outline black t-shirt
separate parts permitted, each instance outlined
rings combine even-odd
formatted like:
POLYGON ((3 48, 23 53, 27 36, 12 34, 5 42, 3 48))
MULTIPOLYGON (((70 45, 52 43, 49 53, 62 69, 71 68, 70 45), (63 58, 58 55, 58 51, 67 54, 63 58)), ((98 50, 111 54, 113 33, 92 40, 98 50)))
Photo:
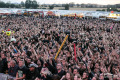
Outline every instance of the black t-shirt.
POLYGON ((16 77, 16 73, 18 72, 18 68, 19 68, 17 64, 15 67, 10 67, 8 70, 8 74, 14 77, 16 77))
POLYGON ((7 59, 5 57, 3 60, 2 58, 1 64, 0 68, 1 66, 1 73, 6 73, 6 70, 8 70, 7 61, 7 59))
POLYGON ((57 74, 61 77, 60 78, 62 78, 62 76, 66 74, 66 72, 62 70, 60 70, 62 71, 57 74))
MULTIPOLYGON (((2 61, 0 61, 0 66, 2 66, 2 61)), ((0 67, 0 72, 2 72, 2 67, 0 67)))
POLYGON ((28 70, 29 73, 27 75, 27 80, 35 80, 37 78, 41 78, 40 74, 37 68, 36 67, 35 71, 32 71, 28 70))
POLYGON ((18 70, 18 78, 23 77, 23 73, 24 74, 26 75, 28 70, 25 66, 22 68, 19 67, 18 70))

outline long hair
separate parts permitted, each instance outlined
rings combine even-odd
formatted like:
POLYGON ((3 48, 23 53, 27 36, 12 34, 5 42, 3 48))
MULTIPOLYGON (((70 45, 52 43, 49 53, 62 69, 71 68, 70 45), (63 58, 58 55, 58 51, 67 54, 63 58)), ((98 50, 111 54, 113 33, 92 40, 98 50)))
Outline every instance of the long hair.
POLYGON ((81 78, 80 74, 76 74, 77 78, 81 78))
POLYGON ((52 78, 52 80, 60 80, 60 76, 58 75, 53 75, 52 78))
MULTIPOLYGON (((66 74, 69 73, 70 75, 70 80, 74 80, 74 77, 72 73, 70 72, 66 72, 66 74)), ((63 80, 67 80, 66 77, 66 76, 65 74, 65 79, 63 80)))

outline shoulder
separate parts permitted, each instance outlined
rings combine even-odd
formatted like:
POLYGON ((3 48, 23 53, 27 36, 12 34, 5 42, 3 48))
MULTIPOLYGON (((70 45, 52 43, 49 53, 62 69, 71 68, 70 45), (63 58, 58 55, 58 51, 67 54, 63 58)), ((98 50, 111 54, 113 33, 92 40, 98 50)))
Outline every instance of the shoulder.
POLYGON ((19 66, 17 65, 15 65, 15 68, 19 68, 19 66))
POLYGON ((61 73, 65 74, 66 72, 64 70, 61 70, 60 74, 61 73))
POLYGON ((28 69, 25 65, 23 68, 24 70, 28 70, 28 69))

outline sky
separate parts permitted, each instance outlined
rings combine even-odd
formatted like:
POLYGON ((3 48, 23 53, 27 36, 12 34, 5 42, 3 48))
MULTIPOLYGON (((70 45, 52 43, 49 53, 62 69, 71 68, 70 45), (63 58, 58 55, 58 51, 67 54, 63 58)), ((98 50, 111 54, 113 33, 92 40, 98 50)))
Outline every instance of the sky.
MULTIPOLYGON (((85 4, 89 3, 100 4, 104 5, 111 4, 116 4, 120 3, 120 0, 35 0, 41 4, 58 4, 67 3, 74 2, 75 4, 80 3, 78 4, 87 3, 85 4)), ((0 0, 6 2, 10 1, 12 3, 20 3, 21 1, 25 2, 27 0, 0 0)))

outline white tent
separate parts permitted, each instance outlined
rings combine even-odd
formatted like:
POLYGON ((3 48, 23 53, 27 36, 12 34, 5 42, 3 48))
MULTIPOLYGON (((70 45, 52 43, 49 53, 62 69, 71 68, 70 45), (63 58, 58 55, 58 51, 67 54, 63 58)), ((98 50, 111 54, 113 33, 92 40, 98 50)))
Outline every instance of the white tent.
POLYGON ((55 15, 56 16, 60 17, 60 15, 59 11, 54 11, 55 15))
POLYGON ((92 14, 93 18, 99 18, 99 15, 102 13, 96 12, 92 13, 93 15, 92 14))
POLYGON ((93 13, 91 12, 86 12, 84 15, 84 17, 91 18, 93 18, 93 13))
POLYGON ((117 19, 112 19, 113 21, 120 22, 120 17, 117 17, 117 19))
POLYGON ((7 15, 11 14, 11 12, 7 10, 0 10, 0 15, 7 15))
POLYGON ((109 14, 107 13, 100 13, 99 15, 99 19, 103 20, 107 20, 106 19, 109 14))

